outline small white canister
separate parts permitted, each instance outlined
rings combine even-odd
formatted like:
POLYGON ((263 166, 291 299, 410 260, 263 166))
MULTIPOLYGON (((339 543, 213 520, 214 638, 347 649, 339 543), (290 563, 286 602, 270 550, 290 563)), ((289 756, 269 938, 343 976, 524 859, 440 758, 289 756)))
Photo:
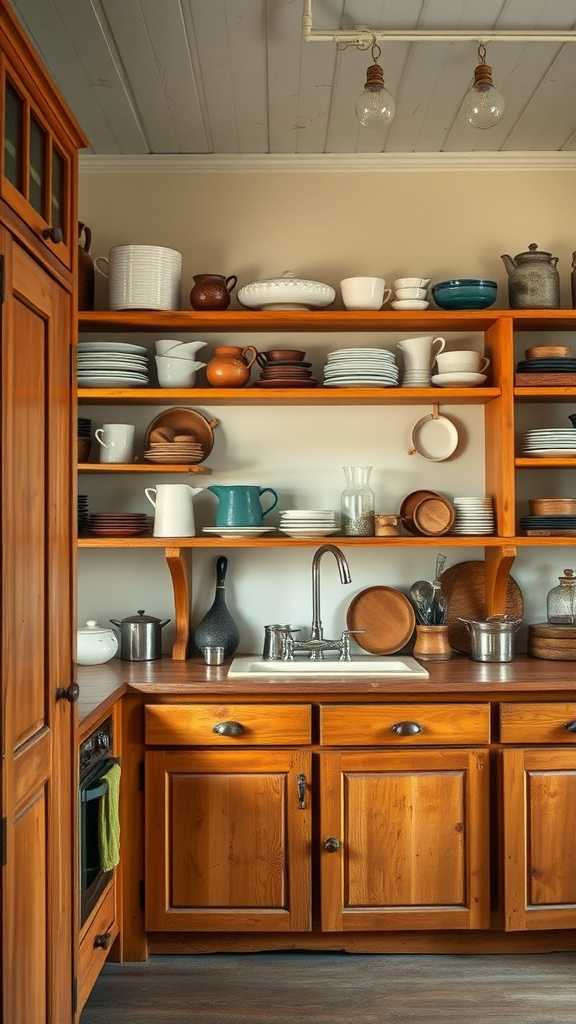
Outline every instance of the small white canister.
POLYGON ((109 661, 118 654, 119 643, 116 633, 110 628, 102 627, 94 620, 87 620, 84 628, 77 629, 77 664, 82 665, 94 665, 103 664, 109 661))

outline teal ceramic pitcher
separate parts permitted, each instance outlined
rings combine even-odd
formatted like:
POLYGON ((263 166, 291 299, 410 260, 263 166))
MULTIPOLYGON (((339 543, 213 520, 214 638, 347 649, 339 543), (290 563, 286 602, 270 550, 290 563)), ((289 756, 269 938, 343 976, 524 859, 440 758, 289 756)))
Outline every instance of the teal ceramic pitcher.
POLYGON ((218 498, 216 521, 217 526, 231 526, 254 527, 262 525, 264 517, 276 507, 278 500, 277 492, 271 488, 261 488, 257 486, 231 485, 212 485, 206 488, 218 498), (271 494, 274 500, 270 506, 263 511, 260 501, 261 496, 267 493, 271 494))

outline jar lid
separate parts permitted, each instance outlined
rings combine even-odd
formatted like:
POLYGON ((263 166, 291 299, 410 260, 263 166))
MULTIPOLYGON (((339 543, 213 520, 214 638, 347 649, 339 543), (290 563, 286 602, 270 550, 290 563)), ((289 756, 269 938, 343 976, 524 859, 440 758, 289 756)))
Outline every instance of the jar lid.
POLYGON ((103 627, 98 624, 96 620, 89 619, 91 620, 86 620, 85 626, 78 629, 77 631, 79 634, 86 635, 103 634, 114 635, 113 630, 108 627, 103 627))
POLYGON ((564 569, 563 574, 558 578, 561 584, 567 584, 576 585, 576 581, 575 572, 573 569, 564 569))

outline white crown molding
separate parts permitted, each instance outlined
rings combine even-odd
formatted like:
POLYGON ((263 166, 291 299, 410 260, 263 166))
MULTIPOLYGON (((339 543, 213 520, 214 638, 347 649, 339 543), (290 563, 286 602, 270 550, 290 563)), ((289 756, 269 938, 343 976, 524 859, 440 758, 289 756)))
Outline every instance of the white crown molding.
POLYGON ((532 152, 500 152, 480 152, 316 154, 176 154, 118 155, 83 154, 79 157, 81 174, 180 174, 228 172, 368 172, 493 171, 576 170, 576 151, 532 152))

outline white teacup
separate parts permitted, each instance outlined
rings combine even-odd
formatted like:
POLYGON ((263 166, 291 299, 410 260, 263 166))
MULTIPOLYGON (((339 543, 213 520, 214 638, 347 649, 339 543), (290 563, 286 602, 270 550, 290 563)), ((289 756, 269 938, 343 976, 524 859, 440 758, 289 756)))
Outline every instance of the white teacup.
POLYGON ((379 310, 389 299, 391 295, 391 290, 385 288, 385 279, 377 277, 353 277, 341 281, 340 286, 343 302, 347 309, 368 310, 379 310))
POLYGON ((132 464, 134 457, 134 442, 135 426, 130 424, 104 424, 102 428, 98 428, 94 432, 95 437, 100 446, 100 463, 132 464))
POLYGON ((436 360, 439 373, 474 372, 484 373, 490 364, 490 359, 475 351, 468 351, 460 350, 456 351, 444 352, 437 355, 436 360))
POLYGON ((409 287, 404 288, 396 288, 396 297, 401 300, 411 299, 422 300, 426 298, 427 292, 427 288, 409 287))
POLYGON ((161 356, 170 355, 170 357, 189 358, 193 358, 199 350, 207 344, 201 339, 196 339, 189 342, 180 342, 174 339, 160 339, 155 342, 156 353, 161 356))
POLYGON ((433 360, 444 350, 446 342, 443 337, 423 336, 416 338, 404 339, 398 342, 397 347, 402 351, 404 370, 430 370, 433 360))
POLYGON ((181 387, 186 388, 194 385, 197 372, 207 364, 200 362, 195 362, 188 359, 165 357, 167 356, 156 356, 155 359, 157 370, 158 379, 160 387, 181 387))

